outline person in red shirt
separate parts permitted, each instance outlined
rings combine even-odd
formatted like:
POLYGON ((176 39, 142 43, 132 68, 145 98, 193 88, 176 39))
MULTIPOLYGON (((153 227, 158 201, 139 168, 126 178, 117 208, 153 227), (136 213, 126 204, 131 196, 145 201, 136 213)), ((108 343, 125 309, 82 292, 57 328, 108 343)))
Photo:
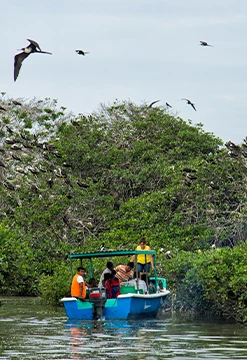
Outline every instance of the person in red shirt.
POLYGON ((120 284, 119 280, 116 276, 116 271, 112 269, 112 273, 109 273, 105 274, 104 279, 106 291, 107 297, 109 299, 117 298, 117 297, 120 293, 120 284))

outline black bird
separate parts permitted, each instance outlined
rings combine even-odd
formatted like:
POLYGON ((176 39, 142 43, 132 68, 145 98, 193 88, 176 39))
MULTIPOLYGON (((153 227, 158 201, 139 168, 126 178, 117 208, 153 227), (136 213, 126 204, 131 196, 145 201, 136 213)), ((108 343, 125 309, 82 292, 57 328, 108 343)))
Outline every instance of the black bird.
POLYGON ((120 203, 116 201, 114 201, 114 205, 113 206, 114 210, 119 210, 120 208, 120 203))
POLYGON ((167 102, 166 101, 166 106, 172 108, 172 106, 167 102))
POLYGON ((185 98, 181 99, 187 101, 187 104, 191 105, 194 110, 196 111, 195 105, 188 99, 185 98))
POLYGON ((209 44, 205 41, 200 41, 200 45, 203 46, 208 46, 212 47, 213 46, 209 44))
POLYGON ((51 178, 49 178, 47 182, 50 188, 52 188, 54 183, 53 179, 51 178))
POLYGON ((20 49, 23 50, 23 51, 15 56, 14 61, 14 80, 15 82, 17 78, 23 61, 32 53, 37 53, 52 54, 49 52, 42 51, 38 43, 30 39, 27 39, 30 43, 27 47, 20 49))
POLYGON ((89 52, 86 52, 82 50, 74 50, 78 53, 77 54, 85 56, 87 54, 89 54, 89 52))
POLYGON ((6 109, 0 105, 0 110, 5 111, 6 111, 6 109))
POLYGON ((151 103, 149 105, 150 108, 156 103, 160 101, 161 100, 158 100, 154 101, 151 103))
POLYGON ((9 189, 11 190, 15 190, 15 189, 14 185, 7 181, 5 181, 4 183, 3 181, 4 186, 9 189))
POLYGON ((19 101, 13 100, 12 102, 13 104, 18 106, 22 106, 22 105, 19 101))
POLYGON ((6 127, 7 131, 11 134, 14 134, 14 132, 11 128, 6 125, 6 127))

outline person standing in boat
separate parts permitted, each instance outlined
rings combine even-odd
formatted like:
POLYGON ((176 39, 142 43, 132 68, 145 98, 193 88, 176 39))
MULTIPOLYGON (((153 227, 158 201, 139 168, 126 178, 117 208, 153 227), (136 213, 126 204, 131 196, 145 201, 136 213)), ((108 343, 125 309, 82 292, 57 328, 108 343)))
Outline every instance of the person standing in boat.
MULTIPOLYGON (((138 273, 144 273, 142 272, 149 273, 150 273, 150 267, 153 271, 154 267, 153 259, 152 255, 143 254, 139 254, 138 256, 137 254, 137 269, 138 273)), ((136 247, 136 250, 151 250, 151 248, 146 244, 146 240, 145 237, 142 237, 139 242, 139 246, 136 247)), ((133 255, 130 260, 132 262, 134 261, 135 257, 135 255, 133 255)))
POLYGON ((77 274, 75 274, 72 280, 71 289, 71 296, 75 297, 79 299, 84 299, 86 296, 86 283, 84 282, 85 268, 81 267, 78 267, 77 270, 77 274))
POLYGON ((122 282, 126 282, 133 278, 134 273, 133 272, 134 264, 133 262, 129 262, 125 265, 119 265, 115 268, 116 274, 115 276, 118 278, 120 283, 122 282))
POLYGON ((110 273, 111 275, 113 268, 114 270, 114 265, 112 261, 107 261, 106 268, 102 273, 99 281, 98 287, 104 287, 105 283, 104 285, 104 275, 108 273, 110 273))

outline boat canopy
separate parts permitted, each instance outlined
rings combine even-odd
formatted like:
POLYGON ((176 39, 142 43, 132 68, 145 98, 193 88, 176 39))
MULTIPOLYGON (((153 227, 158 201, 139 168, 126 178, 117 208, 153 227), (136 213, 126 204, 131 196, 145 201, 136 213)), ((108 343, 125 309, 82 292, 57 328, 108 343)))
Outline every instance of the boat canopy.
POLYGON ((104 257, 123 256, 129 256, 143 254, 151 255, 155 256, 156 255, 156 251, 152 250, 125 250, 117 251, 111 250, 107 251, 103 250, 105 251, 101 251, 89 253, 72 253, 68 254, 68 258, 71 259, 84 259, 97 258, 104 257))
POLYGON ((134 263, 136 268, 137 259, 137 255, 141 254, 148 255, 152 255, 153 259, 154 267, 154 276, 155 280, 157 278, 156 265, 156 251, 154 250, 122 250, 118 251, 112 250, 106 250, 102 251, 86 253, 72 253, 68 254, 68 259, 70 259, 71 261, 71 272, 72 270, 72 260, 74 259, 79 259, 82 265, 82 260, 85 259, 89 259, 90 261, 90 277, 93 277, 93 267, 92 260, 96 258, 103 258, 105 257, 109 258, 121 256, 131 256, 135 255, 135 259, 134 263))

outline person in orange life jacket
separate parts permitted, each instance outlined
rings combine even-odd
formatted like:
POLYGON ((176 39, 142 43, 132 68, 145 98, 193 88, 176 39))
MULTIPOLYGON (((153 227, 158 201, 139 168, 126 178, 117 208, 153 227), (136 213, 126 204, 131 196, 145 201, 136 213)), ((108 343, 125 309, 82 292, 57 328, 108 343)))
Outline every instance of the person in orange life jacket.
POLYGON ((75 274, 72 280, 71 289, 71 296, 75 297, 79 299, 84 299, 86 296, 86 283, 84 282, 85 268, 81 267, 78 267, 77 270, 77 274, 75 274))
MULTIPOLYGON (((144 272, 148 273, 150 272, 150 268, 154 269, 153 259, 152 255, 139 254, 138 256, 137 254, 137 269, 138 273, 140 273, 144 272)), ((139 242, 139 246, 136 247, 136 250, 151 250, 151 248, 146 244, 146 240, 144 236, 143 238, 141 238, 139 242)), ((135 258, 135 255, 133 255, 130 260, 131 261, 133 262, 135 258)))

